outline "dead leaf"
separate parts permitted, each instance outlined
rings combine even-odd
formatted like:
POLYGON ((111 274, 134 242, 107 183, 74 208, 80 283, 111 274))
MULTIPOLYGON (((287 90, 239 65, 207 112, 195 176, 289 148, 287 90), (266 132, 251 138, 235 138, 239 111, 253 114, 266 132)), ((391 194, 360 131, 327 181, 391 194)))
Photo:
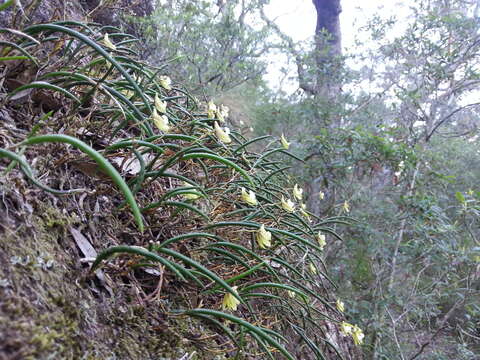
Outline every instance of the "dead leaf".
POLYGON ((95 177, 101 180, 107 181, 111 181, 111 179, 106 172, 102 169, 100 167, 96 162, 92 161, 75 160, 68 163, 86 175, 90 177, 95 177))
MULTIPOLYGON (((136 156, 131 156, 127 157, 113 157, 108 160, 117 165, 117 167, 121 169, 121 172, 126 174, 126 176, 134 176, 138 174, 141 170, 141 165, 136 156)), ((155 158, 155 156, 151 154, 147 154, 143 156, 143 161, 147 164, 155 158)))
MULTIPOLYGON (((75 241, 78 247, 86 258, 97 258, 97 252, 93 247, 88 239, 78 230, 72 227, 69 227, 69 230, 75 241)), ((107 290, 111 294, 113 294, 112 290, 106 283, 105 276, 101 270, 96 270, 95 273, 96 276, 100 282, 107 290)))

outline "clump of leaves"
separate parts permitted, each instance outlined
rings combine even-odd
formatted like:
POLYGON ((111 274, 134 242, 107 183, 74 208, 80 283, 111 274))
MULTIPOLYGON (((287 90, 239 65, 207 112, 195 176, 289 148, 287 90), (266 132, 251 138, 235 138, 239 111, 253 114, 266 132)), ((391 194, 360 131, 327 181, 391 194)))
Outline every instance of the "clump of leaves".
MULTIPOLYGON (((174 85, 163 67, 152 67, 140 61, 132 46, 138 40, 114 28, 69 21, 29 26, 21 32, 10 33, 0 61, 7 82, 19 73, 30 74, 23 82, 13 84, 4 102, 14 108, 16 101, 37 101, 36 105, 61 115, 48 118, 48 126, 39 125, 27 137, 0 149, 0 156, 11 160, 10 171, 15 163, 34 184, 57 195, 68 195, 71 191, 57 190, 41 183, 22 152, 34 144, 66 143, 86 154, 96 168, 115 184, 124 198, 118 207, 125 220, 123 205, 128 204, 138 231, 127 225, 135 244, 107 246, 94 261, 92 271, 119 253, 131 257, 127 270, 161 268, 163 277, 180 282, 199 299, 195 306, 169 307, 170 316, 189 316, 202 319, 225 332, 239 351, 245 351, 245 334, 257 342, 259 350, 273 360, 275 351, 290 359, 295 358, 286 348, 294 333, 317 358, 324 358, 323 347, 328 346, 337 351, 326 338, 324 321, 340 322, 330 314, 337 312, 327 290, 335 288, 322 261, 325 234, 339 239, 333 228, 334 224, 348 224, 348 218, 338 217, 321 219, 308 212, 301 202, 303 192, 286 181, 284 157, 297 158, 287 150, 286 141, 265 136, 247 140, 238 130, 225 128, 229 109, 212 104, 202 104, 185 90, 174 85), (251 145, 265 144, 262 153, 252 152, 251 145), (47 128, 49 132, 36 136, 47 128)), ((165 282, 156 291, 161 292, 165 282)))

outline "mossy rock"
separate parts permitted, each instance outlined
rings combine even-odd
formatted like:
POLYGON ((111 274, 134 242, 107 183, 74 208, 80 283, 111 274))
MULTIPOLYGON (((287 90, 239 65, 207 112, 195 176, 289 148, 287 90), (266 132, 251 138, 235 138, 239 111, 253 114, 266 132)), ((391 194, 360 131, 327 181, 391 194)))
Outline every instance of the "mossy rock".
POLYGON ((79 262, 81 255, 68 231, 68 226, 77 225, 78 219, 61 211, 61 202, 56 206, 43 199, 34 200, 30 203, 19 193, 1 186, 1 194, 4 201, 0 208, 0 274, 0 359, 177 359, 187 353, 195 353, 198 359, 207 359, 216 357, 203 351, 201 347, 209 348, 208 341, 198 339, 210 331, 194 319, 169 317, 162 310, 162 300, 153 301, 147 305, 138 303, 128 288, 115 288, 113 297, 88 273, 88 269, 79 262), (3 204, 10 204, 8 211, 3 204))

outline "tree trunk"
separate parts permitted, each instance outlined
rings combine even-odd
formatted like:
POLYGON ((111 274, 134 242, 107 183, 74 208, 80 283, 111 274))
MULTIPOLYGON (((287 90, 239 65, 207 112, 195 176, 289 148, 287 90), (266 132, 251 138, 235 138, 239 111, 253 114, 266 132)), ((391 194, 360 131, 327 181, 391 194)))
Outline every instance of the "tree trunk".
MULTIPOLYGON (((312 131, 314 135, 319 133, 320 128, 341 126, 340 105, 339 98, 341 91, 341 73, 342 65, 341 36, 340 21, 339 17, 341 12, 340 0, 313 0, 317 14, 317 21, 315 33, 315 82, 312 93, 316 104, 316 112, 312 131)), ((320 174, 315 175, 309 186, 312 196, 309 198, 308 207, 313 213, 319 215, 327 210, 335 200, 333 187, 329 189, 325 188, 326 184, 333 184, 333 174, 327 170, 320 174), (328 200, 322 202, 318 196, 319 192, 325 192, 328 200), (321 204, 329 204, 324 206, 321 204)))
POLYGON ((326 98, 336 97, 340 89, 339 83, 336 81, 338 68, 337 64, 341 55, 341 33, 339 16, 341 12, 340 0, 313 0, 317 14, 317 21, 315 33, 315 56, 317 69, 316 90, 316 94, 326 98))

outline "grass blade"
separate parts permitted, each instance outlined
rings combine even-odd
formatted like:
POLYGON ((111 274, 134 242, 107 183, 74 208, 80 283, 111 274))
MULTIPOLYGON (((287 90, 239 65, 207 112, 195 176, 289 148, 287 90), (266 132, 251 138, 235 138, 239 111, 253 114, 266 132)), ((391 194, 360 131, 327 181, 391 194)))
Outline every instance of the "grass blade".
POLYGON ((121 176, 113 166, 98 152, 80 140, 71 136, 63 135, 52 134, 48 135, 44 135, 32 137, 29 138, 20 143, 19 146, 36 144, 48 142, 54 142, 67 143, 75 147, 85 153, 97 163, 101 169, 106 172, 123 193, 127 202, 132 210, 136 222, 140 232, 144 232, 144 226, 140 210, 130 189, 121 176))

